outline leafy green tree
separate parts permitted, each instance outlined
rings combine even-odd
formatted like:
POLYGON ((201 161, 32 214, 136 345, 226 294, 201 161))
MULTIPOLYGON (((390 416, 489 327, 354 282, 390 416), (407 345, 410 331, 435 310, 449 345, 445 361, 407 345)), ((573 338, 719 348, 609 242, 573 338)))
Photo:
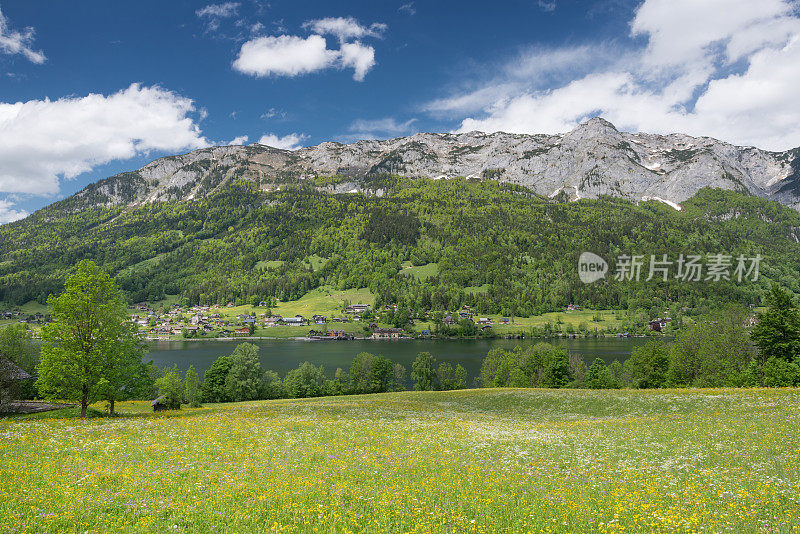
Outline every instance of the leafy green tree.
POLYGON ((682 331, 670 349, 670 363, 665 384, 676 386, 707 387, 740 386, 748 385, 751 363, 755 357, 755 352, 744 324, 749 311, 737 306, 731 306, 700 318, 697 324, 682 331))
POLYGON ((611 373, 603 360, 597 357, 589 367, 586 379, 586 387, 590 389, 611 389, 616 387, 613 377, 611 373))
POLYGON ((184 381, 185 383, 185 398, 192 408, 197 408, 201 406, 202 394, 199 385, 199 376, 193 366, 190 366, 186 373, 184 381))
POLYGON ((420 352, 412 364, 412 368, 411 377, 414 382, 414 389, 420 391, 430 391, 435 389, 436 372, 435 367, 436 359, 428 352, 420 352))
POLYGON ((259 347, 250 343, 241 343, 235 348, 230 358, 231 365, 225 380, 225 390, 228 399, 235 402, 241 401, 254 400, 258 398, 263 374, 258 358, 259 347))
POLYGON ((268 370, 263 373, 261 384, 261 389, 260 398, 267 399, 275 399, 287 397, 286 389, 278 374, 272 370, 268 370))
POLYGON ((454 389, 465 389, 467 386, 467 371, 462 365, 458 364, 455 369, 454 376, 454 389))
POLYGON ((759 350, 760 361, 765 362, 773 357, 788 362, 800 363, 800 310, 792 297, 775 283, 767 296, 768 309, 763 313, 758 314, 758 322, 751 331, 751 337, 759 350))
MULTIPOLYGON (((66 278, 64 293, 57 297, 51 296, 47 301, 57 322, 44 326, 42 333, 43 341, 41 359, 38 368, 39 376, 36 383, 40 392, 49 398, 77 400, 81 407, 81 417, 85 418, 88 405, 106 396, 112 405, 118 390, 126 378, 122 372, 129 370, 140 346, 135 330, 131 326, 121 294, 113 280, 92 261, 84 260, 78 264, 75 273, 66 278)), ((141 365, 141 351, 137 362, 141 365)))
POLYGON ((361 352, 355 356, 351 364, 349 375, 350 381, 350 391, 355 394, 368 393, 373 392, 374 383, 373 370, 376 358, 373 354, 366 352, 361 352))
POLYGON ((797 385, 800 378, 800 368, 796 363, 787 361, 781 358, 772 355, 764 364, 762 368, 763 376, 763 385, 767 387, 789 387, 797 385))
POLYGON ((202 384, 202 401, 208 403, 228 402, 230 400, 225 386, 227 377, 232 365, 232 360, 231 355, 223 355, 216 359, 204 374, 204 378, 202 384))
POLYGON ((156 386, 159 392, 159 395, 164 397, 164 403, 171 409, 179 410, 182 402, 183 402, 185 389, 179 373, 177 367, 164 369, 163 375, 156 380, 156 386))
POLYGON ((568 353, 563 349, 555 347, 547 343, 537 343, 534 347, 525 349, 519 345, 511 350, 496 348, 489 352, 483 362, 480 373, 480 382, 485 387, 553 387, 557 388, 566 386, 571 378, 570 362, 568 353))
POLYGON ((663 387, 666 381, 670 363, 670 354, 669 347, 661 341, 650 341, 645 344, 634 349, 624 365, 625 372, 630 379, 633 387, 642 389, 663 387))
POLYGON ((398 363, 394 363, 392 366, 393 380, 393 387, 394 391, 401 391, 405 389, 406 373, 406 368, 402 365, 398 363))
POLYGON ((320 366, 319 368, 308 362, 305 362, 296 369, 289 371, 285 379, 285 384, 289 397, 294 398, 314 397, 323 395, 325 380, 324 369, 320 366))

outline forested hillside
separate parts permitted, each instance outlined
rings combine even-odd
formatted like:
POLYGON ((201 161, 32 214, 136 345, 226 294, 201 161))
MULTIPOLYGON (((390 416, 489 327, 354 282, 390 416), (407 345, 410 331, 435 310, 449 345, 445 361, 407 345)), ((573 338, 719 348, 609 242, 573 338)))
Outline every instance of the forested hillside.
POLYGON ((683 204, 683 213, 656 201, 637 204, 614 198, 560 202, 544 198, 523 187, 491 181, 411 179, 385 175, 371 177, 370 189, 383 191, 382 196, 360 193, 332 194, 302 183, 267 193, 250 181, 234 181, 205 196, 188 201, 95 207, 71 213, 61 202, 18 222, 0 227, 0 303, 20 304, 33 300, 44 302, 49 294, 61 291, 63 278, 80 259, 91 258, 111 273, 132 301, 153 300, 176 294, 189 303, 257 302, 268 297, 295 299, 321 284, 340 289, 368 287, 381 303, 401 303, 417 309, 448 310, 469 304, 481 312, 524 316, 558 309, 572 303, 590 307, 643 309, 662 308, 666 299, 693 308, 733 301, 757 305, 772 280, 800 293, 796 274, 800 271, 800 213, 776 203, 728 191, 705 189, 683 204), (759 280, 707 282, 667 281, 614 281, 612 276, 588 286, 578 279, 577 260, 582 251, 591 251, 610 260, 622 254, 728 254, 763 255, 759 280), (406 269, 409 264, 426 268, 406 269))

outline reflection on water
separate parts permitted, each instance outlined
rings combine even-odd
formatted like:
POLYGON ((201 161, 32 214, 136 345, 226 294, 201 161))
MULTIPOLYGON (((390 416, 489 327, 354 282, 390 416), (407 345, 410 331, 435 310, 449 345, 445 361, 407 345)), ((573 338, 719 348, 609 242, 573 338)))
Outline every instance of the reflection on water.
MULTIPOLYGON (((423 340, 377 341, 369 340, 335 341, 260 340, 251 342, 260 347, 260 358, 263 369, 273 369, 282 376, 305 361, 324 366, 327 374, 332 377, 337 367, 348 370, 353 357, 360 352, 379 354, 405 366, 410 374, 411 364, 419 352, 427 351, 434 355, 438 361, 464 365, 468 373, 470 385, 479 372, 482 361, 488 351, 495 347, 531 346, 540 340, 423 340)), ((177 365, 183 373, 192 364, 201 376, 219 356, 230 353, 241 340, 233 341, 154 341, 149 343, 150 351, 145 359, 151 359, 160 367, 177 365)), ((645 338, 621 339, 617 338, 559 339, 547 340, 553 344, 567 348, 571 352, 580 354, 589 365, 597 356, 609 364, 616 360, 625 360, 633 348, 646 342, 645 338)))

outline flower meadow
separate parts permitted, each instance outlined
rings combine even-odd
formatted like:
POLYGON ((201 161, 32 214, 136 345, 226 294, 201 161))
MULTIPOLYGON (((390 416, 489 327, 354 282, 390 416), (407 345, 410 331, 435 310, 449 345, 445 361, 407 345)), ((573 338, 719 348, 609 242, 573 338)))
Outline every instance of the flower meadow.
POLYGON ((80 420, 57 413, 0 419, 0 532, 731 532, 792 532, 800 528, 800 389, 591 391, 569 390, 485 389, 442 392, 414 392, 216 405, 157 414, 146 413, 144 403, 121 403, 124 417, 80 420))

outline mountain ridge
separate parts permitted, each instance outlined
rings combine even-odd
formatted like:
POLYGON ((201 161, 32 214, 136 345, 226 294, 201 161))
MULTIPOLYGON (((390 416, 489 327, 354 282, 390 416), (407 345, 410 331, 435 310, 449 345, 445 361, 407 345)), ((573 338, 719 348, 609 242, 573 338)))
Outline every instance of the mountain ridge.
POLYGON ((382 193, 369 187, 367 177, 378 174, 394 174, 435 180, 462 177, 477 180, 493 179, 526 187, 543 196, 571 200, 609 195, 637 202, 655 199, 676 207, 704 187, 727 189, 772 200, 800 211, 800 148, 777 152, 738 146, 708 137, 694 137, 680 133, 666 135, 622 132, 606 120, 596 116, 564 134, 458 133, 422 133, 386 140, 363 140, 347 144, 329 141, 292 151, 258 144, 207 147, 184 154, 159 158, 134 171, 121 173, 92 184, 56 205, 75 212, 95 205, 140 204, 157 201, 190 200, 209 193, 234 179, 252 180, 265 192, 291 183, 313 182, 329 193, 359 192, 382 193))

